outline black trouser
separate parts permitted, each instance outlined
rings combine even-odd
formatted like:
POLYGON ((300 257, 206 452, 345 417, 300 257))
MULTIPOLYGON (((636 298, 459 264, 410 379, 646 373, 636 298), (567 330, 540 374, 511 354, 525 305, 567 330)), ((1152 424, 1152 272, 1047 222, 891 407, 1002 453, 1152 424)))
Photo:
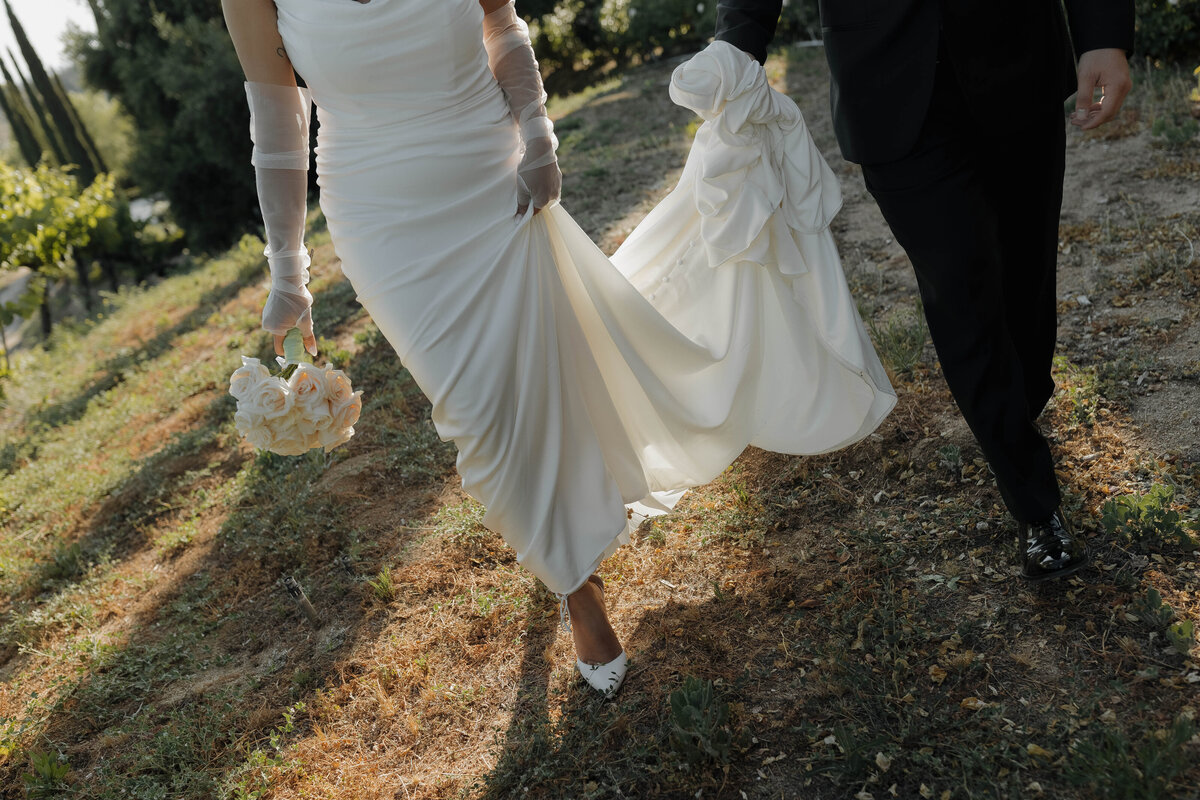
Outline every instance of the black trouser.
POLYGON ((943 57, 939 61, 933 99, 918 141, 910 154, 894 162, 862 165, 866 185, 913 264, 930 332, 950 390, 989 462, 1006 505, 1019 521, 1038 522, 1048 518, 1061 503, 1051 453, 1034 422, 1054 390, 1051 367, 1056 335, 1056 253, 1065 159, 1065 123, 1062 103, 1050 97, 1034 108, 1019 102, 1029 89, 1013 86, 1013 96, 997 99, 997 117, 988 131, 969 118, 949 62, 943 57), (1014 113, 1022 116, 1018 125, 1008 122, 1014 113))

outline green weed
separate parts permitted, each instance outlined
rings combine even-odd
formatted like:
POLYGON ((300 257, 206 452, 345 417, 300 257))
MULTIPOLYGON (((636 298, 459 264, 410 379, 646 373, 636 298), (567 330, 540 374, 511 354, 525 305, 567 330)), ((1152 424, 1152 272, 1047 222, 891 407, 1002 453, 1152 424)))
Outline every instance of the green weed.
POLYGON ((259 800, 268 794, 275 772, 300 767, 300 762, 285 756, 286 740, 295 730, 297 717, 308 709, 304 702, 298 702, 283 713, 283 722, 272 730, 266 747, 256 747, 247 756, 244 762, 231 773, 231 777, 226 782, 226 795, 232 800, 259 800))
POLYGON ((1180 147, 1188 143, 1195 141, 1200 130, 1200 123, 1181 111, 1176 113, 1165 115, 1155 119, 1151 127, 1152 136, 1162 139, 1168 147, 1180 147))
POLYGON ((955 478, 960 477, 963 465, 961 448, 953 444, 947 444, 940 448, 938 452, 940 465, 944 468, 955 478))
POLYGON ((884 321, 877 322, 872 316, 867 319, 868 331, 882 360, 895 376, 910 373, 920 361, 928 336, 928 332, 923 313, 919 307, 917 309, 893 314, 884 321))
POLYGON ((385 603, 393 601, 397 595, 397 588, 393 580, 390 566, 385 566, 377 575, 374 579, 368 579, 366 583, 375 599, 385 603))
POLYGON ((33 771, 22 776, 26 787, 27 797, 36 800, 52 800, 61 796, 62 792, 69 789, 65 781, 70 769, 69 765, 56 754, 41 752, 32 752, 29 759, 33 771))
POLYGON ((1101 523, 1109 534, 1122 541, 1142 546, 1175 545, 1186 548, 1196 547, 1197 543, 1188 530, 1189 526, 1178 511, 1171 507, 1175 494, 1174 486, 1156 484, 1145 494, 1132 494, 1110 500, 1103 505, 1101 512, 1101 523))
POLYGON ((1193 762, 1194 756, 1188 753, 1188 743, 1197 732, 1196 724, 1181 716, 1166 731, 1144 731, 1140 741, 1132 740, 1120 728, 1113 726, 1099 726, 1088 729, 1088 734, 1072 748, 1064 770, 1066 779, 1073 785, 1088 788, 1091 797, 1118 800, 1133 798, 1140 800, 1162 800, 1179 796, 1175 790, 1184 788, 1173 783, 1193 762))
POLYGON ((1077 366, 1062 356, 1055 356, 1054 366, 1060 380, 1059 396, 1066 404, 1066 412, 1070 427, 1091 427, 1095 424, 1100 398, 1097 375, 1095 369, 1077 366))
POLYGON ((1136 599, 1131 605, 1131 612, 1154 631, 1161 631, 1166 629, 1175 617, 1175 610, 1161 598, 1161 594, 1151 586, 1144 595, 1136 599))
POLYGON ((729 763, 735 749, 746 746, 749 736, 743 731, 735 731, 730 724, 730 705, 717 695, 712 681, 687 675, 682 686, 670 693, 670 746, 684 765, 695 766, 710 761, 720 764, 729 763))
POLYGON ((1195 642, 1195 626, 1191 620, 1181 620, 1168 626, 1165 632, 1168 641, 1176 651, 1182 655, 1188 655, 1195 642))

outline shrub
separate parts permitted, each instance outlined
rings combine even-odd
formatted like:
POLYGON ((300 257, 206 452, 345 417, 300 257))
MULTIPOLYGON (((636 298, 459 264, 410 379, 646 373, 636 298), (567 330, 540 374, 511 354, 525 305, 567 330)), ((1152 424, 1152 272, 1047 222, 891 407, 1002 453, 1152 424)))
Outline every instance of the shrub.
POLYGON ((1183 547, 1194 547, 1197 543, 1191 536, 1179 512, 1171 507, 1174 496, 1173 486, 1155 485, 1145 495, 1133 494, 1107 501, 1102 508, 1101 522, 1108 533, 1130 543, 1139 544, 1177 544, 1183 547))
POLYGON ((1137 54, 1155 59, 1178 61, 1200 57, 1200 0, 1136 0, 1136 17, 1135 50, 1137 54))
MULTIPOLYGON (((531 24, 536 52, 544 72, 590 70, 614 61, 619 64, 655 56, 669 56, 703 49, 715 33, 717 0, 537 0, 518 0, 518 9, 531 24)), ((816 0, 785 0, 775 39, 776 44, 819 37, 820 26, 816 0)), ((551 84, 563 85, 561 76, 551 84)))
POLYGON ((620 28, 620 44, 623 50, 639 49, 643 52, 658 49, 667 54, 697 49, 705 44, 713 35, 716 22, 716 0, 606 0, 604 6, 608 11, 607 22, 611 29, 620 28))

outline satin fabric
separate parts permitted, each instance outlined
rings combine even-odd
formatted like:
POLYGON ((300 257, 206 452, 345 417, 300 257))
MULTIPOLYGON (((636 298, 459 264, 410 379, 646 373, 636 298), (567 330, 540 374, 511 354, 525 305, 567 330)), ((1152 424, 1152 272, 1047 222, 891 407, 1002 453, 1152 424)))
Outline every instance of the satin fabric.
POLYGON ((644 515, 669 510, 687 488, 712 480, 750 444, 786 453, 817 453, 847 445, 872 432, 896 401, 846 286, 827 225, 840 201, 836 181, 814 147, 794 103, 770 89, 757 62, 721 42, 676 71, 672 94, 705 117, 679 186, 637 228, 610 262, 560 205, 516 216, 519 136, 481 45, 482 12, 476 0, 277 0, 280 33, 319 110, 318 166, 321 201, 342 266, 363 304, 429 399, 438 433, 459 448, 457 467, 466 491, 486 506, 485 525, 503 535, 521 562, 557 594, 576 590, 644 515))

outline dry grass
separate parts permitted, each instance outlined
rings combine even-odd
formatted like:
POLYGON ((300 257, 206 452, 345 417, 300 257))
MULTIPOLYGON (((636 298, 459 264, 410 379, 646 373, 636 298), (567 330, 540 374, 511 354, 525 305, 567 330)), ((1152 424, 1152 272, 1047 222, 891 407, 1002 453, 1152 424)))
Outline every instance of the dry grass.
MULTIPOLYGON (((1012 527, 970 435, 956 413, 928 349, 898 374, 901 403, 876 434, 850 449, 817 458, 792 458, 750 449, 715 482, 688 495, 676 514, 647 523, 603 568, 612 616, 634 664, 618 700, 604 704, 572 675, 570 638, 558 630, 556 601, 514 563, 511 551, 478 524, 480 509, 457 488, 452 449, 435 438, 425 401, 352 297, 323 238, 314 270, 322 348, 350 371, 368 399, 358 436, 328 458, 258 456, 236 441, 223 382, 241 352, 265 354, 269 342, 256 328, 262 264, 253 244, 153 289, 116 298, 103 320, 20 362, 0 422, 6 436, 0 452, 0 794, 6 797, 338 798, 865 797, 1190 797, 1200 776, 1195 726, 1198 649, 1174 649, 1144 607, 1148 588, 1157 590, 1179 620, 1200 620, 1197 553, 1155 537, 1135 541, 1106 533, 1098 523, 1107 500, 1161 485, 1176 486, 1175 509, 1194 521, 1200 466, 1179 452, 1149 452, 1129 418, 1128 398, 1153 382, 1085 341, 1122 337, 1162 373, 1179 329, 1200 314, 1194 265, 1149 276, 1139 254, 1197 218, 1189 212, 1170 220, 1130 217, 1064 227, 1062 248, 1099 248, 1110 278, 1088 302, 1063 302, 1070 357, 1058 365, 1060 389, 1043 420, 1058 457, 1070 507, 1092 542, 1097 565, 1066 585, 1032 589, 1014 579, 1012 527), (734 744, 721 758, 691 763, 674 744, 670 698, 689 675, 711 680, 734 744), (1137 287, 1139 302, 1171 301, 1182 311, 1178 326, 1090 315, 1099 304, 1115 307, 1137 287), (314 630, 278 582, 295 575, 323 620, 314 630), (69 766, 62 780, 46 764, 69 766)), ((666 66, 641 69, 558 109, 572 143, 566 189, 593 235, 615 246, 634 214, 663 192, 688 143, 688 126, 664 111, 666 66), (612 123, 654 108, 672 120, 657 132, 612 123), (642 177, 616 202, 600 190, 629 168, 642 177)), ((883 229, 843 232, 880 267, 854 284, 879 324, 914 300, 883 229)), ((824 91, 820 61, 803 52, 769 65, 787 91, 812 98, 824 91)), ((815 110, 809 120, 821 144, 830 146, 828 120, 815 110)))

